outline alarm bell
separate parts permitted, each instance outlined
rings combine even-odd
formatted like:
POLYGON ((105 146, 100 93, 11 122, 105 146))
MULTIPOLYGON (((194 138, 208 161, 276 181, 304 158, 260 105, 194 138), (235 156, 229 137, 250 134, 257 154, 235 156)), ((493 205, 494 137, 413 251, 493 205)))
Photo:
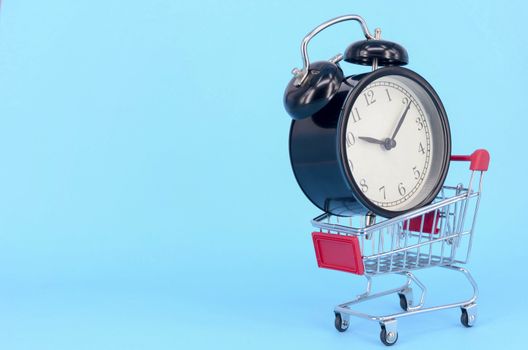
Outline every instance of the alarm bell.
POLYGON ((362 40, 352 44, 345 50, 344 59, 346 62, 363 65, 372 65, 376 59, 379 66, 400 66, 408 64, 408 55, 406 49, 394 42, 383 40, 362 40))
POLYGON ((380 39, 381 31, 376 29, 375 36, 371 35, 362 17, 355 15, 348 15, 335 18, 317 27, 304 38, 301 45, 301 52, 303 60, 303 69, 294 68, 292 72, 294 76, 287 85, 284 95, 284 105, 286 110, 292 118, 297 120, 307 118, 324 108, 332 99, 338 91, 345 77, 343 72, 339 66, 339 62, 344 58, 346 62, 363 65, 371 65, 375 70, 380 66, 399 66, 408 64, 408 53, 400 44, 380 39), (352 44, 346 49, 344 56, 339 54, 327 61, 321 61, 310 63, 307 51, 307 45, 314 36, 328 27, 340 22, 352 20, 359 22, 366 40, 359 41, 352 44))
POLYGON ((336 63, 329 61, 320 61, 311 64, 304 81, 300 82, 299 78, 295 77, 291 79, 286 89, 284 97, 284 105, 287 112, 291 115, 293 119, 302 119, 311 116, 328 104, 338 90, 344 78, 344 74, 340 67, 336 63))

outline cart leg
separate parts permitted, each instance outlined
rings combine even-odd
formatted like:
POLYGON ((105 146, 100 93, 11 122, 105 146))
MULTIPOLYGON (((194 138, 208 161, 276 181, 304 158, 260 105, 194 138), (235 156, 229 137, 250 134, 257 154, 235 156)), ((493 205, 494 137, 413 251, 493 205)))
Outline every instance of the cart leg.
POLYGON ((406 275, 408 280, 406 289, 405 287, 398 293, 400 298, 400 305, 404 311, 415 311, 422 308, 424 304, 427 289, 423 283, 412 273, 409 270, 401 274, 406 275), (411 281, 421 290, 420 297, 418 303, 413 302, 413 296, 412 289, 410 286, 411 281))
POLYGON ((389 346, 395 344, 398 339, 397 327, 397 323, 396 319, 390 319, 392 320, 388 320, 380 322, 381 330, 380 335, 380 339, 383 344, 389 346))
POLYGON ((472 303, 472 304, 464 306, 461 307, 461 323, 466 327, 472 327, 476 321, 477 315, 477 307, 476 303, 472 303))

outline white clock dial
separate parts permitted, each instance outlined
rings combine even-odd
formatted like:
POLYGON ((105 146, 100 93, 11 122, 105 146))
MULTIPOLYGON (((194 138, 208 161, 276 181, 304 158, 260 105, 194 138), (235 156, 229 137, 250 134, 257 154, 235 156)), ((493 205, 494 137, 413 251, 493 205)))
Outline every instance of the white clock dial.
POLYGON ((428 195, 437 182, 440 157, 434 157, 436 141, 444 142, 439 133, 438 121, 431 115, 434 108, 433 103, 421 87, 409 80, 394 76, 385 76, 370 83, 358 96, 353 104, 345 126, 346 142, 346 158, 350 172, 356 184, 366 198, 377 206, 389 211, 402 211, 417 205, 428 195))

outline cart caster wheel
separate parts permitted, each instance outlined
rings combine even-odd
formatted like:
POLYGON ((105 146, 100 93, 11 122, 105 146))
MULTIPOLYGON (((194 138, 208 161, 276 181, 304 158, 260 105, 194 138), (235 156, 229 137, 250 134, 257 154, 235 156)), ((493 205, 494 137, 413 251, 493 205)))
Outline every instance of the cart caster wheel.
POLYGON ((473 326, 476 320, 476 305, 471 305, 467 307, 461 307, 461 315, 460 320, 463 326, 468 327, 468 328, 473 326))
POLYGON ((348 317, 346 317, 343 319, 340 313, 335 313, 335 322, 334 324, 336 329, 340 332, 344 332, 348 329, 349 323, 348 317))
POLYGON ((407 288, 398 293, 400 303, 400 307, 405 311, 408 311, 409 307, 411 307, 413 302, 412 294, 412 290, 411 288, 407 288))
POLYGON ((407 300, 404 294, 398 293, 399 296, 400 306, 403 310, 407 311, 408 305, 407 300))
POLYGON ((391 346, 395 344, 397 342, 398 338, 398 333, 395 331, 391 331, 387 332, 386 328, 382 324, 380 335, 380 339, 383 344, 387 346, 391 346))

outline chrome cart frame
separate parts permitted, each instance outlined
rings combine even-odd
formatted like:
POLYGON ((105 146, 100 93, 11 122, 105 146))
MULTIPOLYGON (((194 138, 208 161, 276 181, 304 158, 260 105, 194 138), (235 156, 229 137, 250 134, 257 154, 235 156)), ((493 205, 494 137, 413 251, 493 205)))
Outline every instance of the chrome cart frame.
POLYGON ((461 323, 467 327, 473 326, 477 317, 477 308, 478 286, 468 270, 458 265, 467 264, 471 252, 473 233, 481 196, 483 175, 489 164, 489 153, 484 150, 478 150, 469 156, 452 156, 451 161, 469 161, 471 173, 468 185, 444 186, 437 198, 432 204, 396 217, 377 222, 374 215, 347 217, 339 217, 328 214, 320 215, 311 222, 320 231, 312 233, 318 263, 320 267, 349 272, 365 276, 367 280, 366 291, 351 301, 335 306, 335 328, 342 333, 348 328, 350 315, 379 322, 381 328, 380 339, 386 345, 393 345, 398 339, 397 318, 438 310, 461 307, 461 323), (429 307, 424 307, 427 288, 411 271, 436 266, 464 274, 473 289, 473 293, 470 298, 448 304, 429 307), (396 293, 399 297, 402 312, 385 315, 373 315, 355 311, 351 307, 365 301, 396 293), (372 277, 390 273, 406 276, 406 282, 399 287, 372 294, 372 277), (421 289, 417 304, 413 296, 412 284, 421 289))

